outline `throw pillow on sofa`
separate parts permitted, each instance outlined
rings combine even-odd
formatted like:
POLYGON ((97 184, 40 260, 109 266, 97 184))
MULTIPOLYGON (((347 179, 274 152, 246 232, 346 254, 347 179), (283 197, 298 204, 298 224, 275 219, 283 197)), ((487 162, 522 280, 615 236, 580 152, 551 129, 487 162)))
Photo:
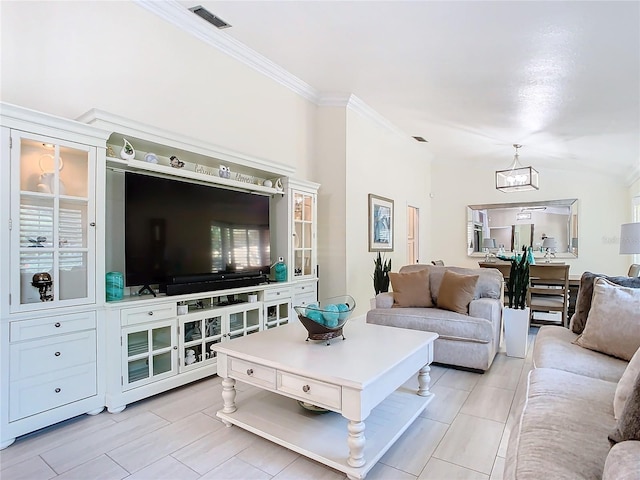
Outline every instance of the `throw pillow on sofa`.
POLYGON ((640 440, 640 375, 638 375, 635 380, 632 392, 626 402, 620 418, 617 423, 616 428, 609 435, 609 440, 612 445, 627 440, 640 440))
POLYGON ((394 307, 433 307, 433 303, 431 297, 429 282, 429 271, 426 269, 408 273, 396 273, 390 272, 389 276, 393 291, 394 307))
POLYGON ((581 275, 580 284, 576 300, 575 308, 575 312, 571 319, 570 329, 577 334, 581 334, 585 327, 590 309, 592 300, 594 283, 597 278, 605 278, 611 282, 622 286, 634 288, 640 288, 640 277, 634 277, 616 276, 612 277, 601 274, 586 272, 581 275))
POLYGON ((473 300, 479 275, 464 275, 449 271, 445 271, 441 283, 437 300, 437 307, 463 314, 468 315, 468 309, 469 303, 473 300))
POLYGON ((599 278, 595 282, 591 307, 583 333, 573 343, 585 348, 603 353, 629 361, 640 346, 640 289, 622 287, 603 278, 599 278))
POLYGON ((640 347, 633 356, 625 370, 617 385, 614 398, 614 416, 616 420, 620 418, 625 404, 633 388, 634 383, 637 376, 640 375, 640 347))

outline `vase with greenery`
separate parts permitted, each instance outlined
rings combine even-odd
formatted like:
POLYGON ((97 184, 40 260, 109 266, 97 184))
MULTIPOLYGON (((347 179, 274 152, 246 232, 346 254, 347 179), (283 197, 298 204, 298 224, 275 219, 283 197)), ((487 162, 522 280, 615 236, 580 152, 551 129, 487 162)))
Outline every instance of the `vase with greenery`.
POLYGON ((374 289, 376 295, 382 292, 388 292, 389 288, 389 273, 391 270, 391 259, 385 259, 383 255, 382 256, 379 251, 376 258, 374 261, 375 269, 374 267, 373 282, 374 289))
POLYGON ((529 264, 526 247, 523 247, 523 251, 521 255, 517 255, 511 259, 511 267, 507 286, 509 302, 509 308, 521 309, 524 310, 526 306, 526 300, 529 281, 529 264))

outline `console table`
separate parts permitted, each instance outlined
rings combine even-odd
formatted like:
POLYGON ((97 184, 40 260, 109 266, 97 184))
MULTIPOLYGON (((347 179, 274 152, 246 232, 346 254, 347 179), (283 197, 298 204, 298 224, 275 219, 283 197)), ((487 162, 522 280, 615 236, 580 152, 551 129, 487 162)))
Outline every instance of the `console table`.
POLYGON ((434 397, 429 391, 429 365, 433 358, 433 343, 438 334, 376 325, 355 321, 344 326, 346 340, 334 339, 329 347, 323 342, 306 342, 307 332, 298 322, 275 329, 261 332, 215 346, 218 355, 217 372, 222 378, 224 408, 216 414, 228 426, 235 425, 347 474, 349 479, 362 479, 381 457, 409 426, 434 397), (264 391, 246 398, 236 394, 235 385, 236 379, 258 387, 264 391), (320 416, 301 407, 297 401, 325 408, 331 411, 320 416), (418 371, 417 390, 410 390, 402 385, 418 371), (365 419, 369 433, 365 440, 365 419))

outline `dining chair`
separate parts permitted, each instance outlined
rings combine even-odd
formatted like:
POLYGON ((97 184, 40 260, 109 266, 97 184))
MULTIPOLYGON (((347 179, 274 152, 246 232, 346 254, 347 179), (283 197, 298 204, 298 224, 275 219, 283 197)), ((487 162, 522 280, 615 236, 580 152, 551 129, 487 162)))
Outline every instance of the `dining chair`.
POLYGON ((639 277, 640 275, 640 264, 632 264, 629 269, 628 274, 629 277, 639 277))
POLYGON ((541 323, 537 320, 534 320, 534 312, 561 312, 562 326, 568 327, 569 282, 569 271, 570 265, 561 264, 555 265, 545 264, 547 265, 530 265, 530 276, 528 294, 528 304, 530 308, 530 316, 532 323, 541 323))

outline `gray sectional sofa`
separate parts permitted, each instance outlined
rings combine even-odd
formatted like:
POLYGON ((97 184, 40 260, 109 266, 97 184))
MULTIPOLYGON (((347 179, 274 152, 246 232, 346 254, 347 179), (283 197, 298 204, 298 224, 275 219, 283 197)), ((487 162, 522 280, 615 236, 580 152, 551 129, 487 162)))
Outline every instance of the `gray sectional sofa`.
POLYGON ((401 268, 398 273, 408 273, 428 269, 430 291, 424 293, 431 296, 435 306, 444 272, 448 270, 463 275, 479 275, 474 296, 468 306, 468 315, 432 307, 414 307, 402 308, 394 307, 393 293, 382 293, 376 296, 376 307, 368 312, 366 320, 369 323, 435 332, 440 334, 434 345, 434 362, 485 371, 490 367, 499 348, 502 325, 503 293, 503 276, 497 269, 471 269, 455 267, 424 265, 408 265, 401 268))
POLYGON ((504 474, 504 480, 536 480, 543 478, 558 480, 592 479, 627 480, 640 478, 640 441, 624 441, 611 448, 607 437, 616 427, 613 406, 616 387, 629 362, 580 347, 572 343, 579 335, 570 330, 556 326, 544 326, 538 331, 533 354, 534 368, 529 375, 526 397, 519 407, 516 423, 511 432, 507 451, 504 474))

